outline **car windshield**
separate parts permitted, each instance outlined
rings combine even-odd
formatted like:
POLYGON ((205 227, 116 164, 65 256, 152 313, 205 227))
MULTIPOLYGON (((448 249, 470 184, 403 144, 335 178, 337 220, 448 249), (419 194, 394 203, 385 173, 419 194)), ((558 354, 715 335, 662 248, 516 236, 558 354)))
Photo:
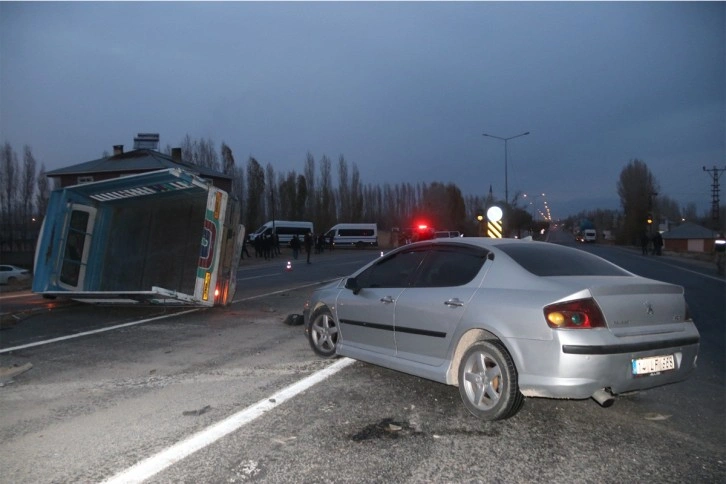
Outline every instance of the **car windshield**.
POLYGON ((507 244, 496 246, 528 271, 538 276, 626 276, 631 275, 624 270, 611 264, 604 260, 585 251, 547 243, 526 243, 522 244, 507 244))

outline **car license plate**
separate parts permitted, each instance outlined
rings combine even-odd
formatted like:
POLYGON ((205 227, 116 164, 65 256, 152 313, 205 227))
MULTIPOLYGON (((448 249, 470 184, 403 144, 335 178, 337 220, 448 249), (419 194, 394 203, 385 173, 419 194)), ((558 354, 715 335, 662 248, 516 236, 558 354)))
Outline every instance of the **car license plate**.
POLYGON ((674 359, 673 355, 667 355, 663 356, 659 356, 636 359, 632 360, 632 375, 641 375, 657 373, 664 371, 673 370, 675 369, 674 359))

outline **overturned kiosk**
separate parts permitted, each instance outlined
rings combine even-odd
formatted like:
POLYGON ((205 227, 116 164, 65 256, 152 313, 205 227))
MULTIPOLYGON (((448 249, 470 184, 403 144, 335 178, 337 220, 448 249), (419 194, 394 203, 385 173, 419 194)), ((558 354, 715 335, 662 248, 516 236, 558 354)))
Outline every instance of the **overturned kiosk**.
POLYGON ((236 287, 236 277, 245 229, 240 223, 240 204, 233 196, 206 180, 180 168, 170 168, 120 178, 65 187, 52 192, 36 249, 32 291, 47 297, 62 297, 88 303, 149 303, 200 306, 225 306, 232 301, 236 287))

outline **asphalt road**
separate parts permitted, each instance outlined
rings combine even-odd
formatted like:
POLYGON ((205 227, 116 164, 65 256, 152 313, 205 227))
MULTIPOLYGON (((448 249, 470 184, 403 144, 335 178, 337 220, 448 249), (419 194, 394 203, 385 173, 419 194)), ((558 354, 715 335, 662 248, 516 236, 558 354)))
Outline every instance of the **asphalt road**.
POLYGON ((611 408, 602 408, 593 401, 530 399, 513 419, 490 423, 478 421, 463 408, 457 389, 348 359, 320 360, 311 351, 300 327, 283 324, 287 314, 300 312, 307 296, 321 281, 340 276, 378 255, 374 252, 343 251, 313 256, 313 265, 293 262, 292 271, 285 270, 285 258, 247 263, 239 273, 240 289, 231 307, 177 312, 155 308, 114 309, 74 305, 37 312, 0 333, 0 368, 32 368, 0 381, 0 467, 5 483, 67 482, 347 482, 726 482, 725 299, 725 285, 711 267, 667 257, 644 257, 631 250, 595 244, 581 247, 610 259, 636 273, 682 285, 702 337, 698 370, 688 381, 619 398, 611 408))

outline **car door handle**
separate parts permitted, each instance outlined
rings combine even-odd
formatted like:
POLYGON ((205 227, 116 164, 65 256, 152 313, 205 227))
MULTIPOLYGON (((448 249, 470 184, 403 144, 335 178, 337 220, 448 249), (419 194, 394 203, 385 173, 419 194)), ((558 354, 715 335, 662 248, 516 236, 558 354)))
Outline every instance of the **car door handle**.
POLYGON ((380 297, 380 301, 386 303, 393 303, 394 301, 393 297, 391 296, 385 296, 381 298, 380 297))
POLYGON ((464 302, 458 299, 459 298, 454 298, 448 300, 443 303, 447 305, 448 306, 455 307, 459 307, 464 305, 464 302))

